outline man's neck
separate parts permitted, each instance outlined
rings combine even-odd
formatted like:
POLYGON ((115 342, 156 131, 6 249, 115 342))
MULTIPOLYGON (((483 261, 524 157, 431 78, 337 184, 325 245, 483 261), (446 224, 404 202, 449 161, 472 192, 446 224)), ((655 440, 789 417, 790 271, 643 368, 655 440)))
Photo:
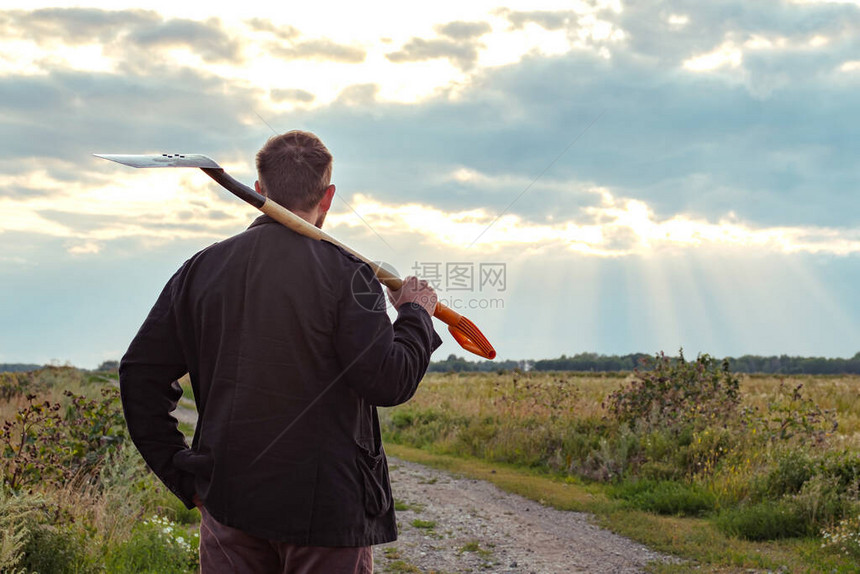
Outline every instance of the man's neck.
POLYGON ((316 209, 312 211, 307 211, 291 210, 294 214, 300 217, 309 223, 321 229, 325 216, 319 214, 319 210, 316 209))

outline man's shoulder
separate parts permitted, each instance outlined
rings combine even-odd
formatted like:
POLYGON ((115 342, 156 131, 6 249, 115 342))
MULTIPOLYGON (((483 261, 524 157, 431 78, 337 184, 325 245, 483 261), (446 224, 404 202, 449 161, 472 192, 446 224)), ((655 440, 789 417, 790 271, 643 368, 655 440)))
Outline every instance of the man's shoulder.
POLYGON ((346 262, 354 267, 369 266, 367 263, 352 253, 340 246, 322 240, 317 242, 317 243, 325 245, 324 249, 331 250, 346 262))
POLYGON ((280 256, 283 249, 289 250, 296 257, 303 252, 307 255, 313 254, 313 258, 328 267, 344 267, 354 271, 364 266, 372 274, 372 266, 344 248, 326 241, 313 239, 297 233, 279 224, 275 223, 271 225, 256 225, 234 235, 216 242, 202 249, 193 255, 185 262, 185 266, 194 265, 196 261, 219 260, 225 257, 228 253, 237 251, 246 252, 250 256, 253 251, 258 255, 280 256))

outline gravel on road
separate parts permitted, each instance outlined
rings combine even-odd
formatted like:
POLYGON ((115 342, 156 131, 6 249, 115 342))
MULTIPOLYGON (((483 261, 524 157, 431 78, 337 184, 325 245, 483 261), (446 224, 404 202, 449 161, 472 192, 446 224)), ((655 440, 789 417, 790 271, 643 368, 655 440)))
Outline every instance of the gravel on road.
POLYGON ((449 473, 398 459, 389 458, 393 493, 397 504, 399 539, 395 542, 374 547, 376 572, 436 572, 443 573, 488 572, 534 574, 580 573, 599 574, 642 572, 649 562, 678 560, 596 526, 590 514, 557 510, 520 496, 504 492, 490 483, 456 476, 449 473))

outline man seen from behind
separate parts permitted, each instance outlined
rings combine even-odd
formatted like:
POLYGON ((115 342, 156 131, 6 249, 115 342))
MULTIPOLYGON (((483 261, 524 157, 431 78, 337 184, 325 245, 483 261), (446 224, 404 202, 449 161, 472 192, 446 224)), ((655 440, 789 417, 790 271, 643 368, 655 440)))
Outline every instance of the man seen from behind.
MULTIPOLYGON (((398 313, 393 325, 387 316, 382 289, 369 266, 334 245, 301 236, 264 215, 257 218, 247 230, 196 253, 171 277, 120 363, 120 382, 123 406, 131 437, 152 471, 190 508, 196 504, 202 513, 200 540, 201 573, 372 573, 372 545, 396 540, 394 509, 376 407, 402 404, 414 394, 434 351, 441 343, 430 322, 437 296, 426 282, 407 277, 401 290, 387 293, 398 313), (182 392, 177 380, 188 373, 199 416, 190 448, 172 415, 182 392)), ((257 154, 257 191, 321 228, 336 189, 330 182, 333 156, 313 133, 293 131, 271 138, 257 154)))

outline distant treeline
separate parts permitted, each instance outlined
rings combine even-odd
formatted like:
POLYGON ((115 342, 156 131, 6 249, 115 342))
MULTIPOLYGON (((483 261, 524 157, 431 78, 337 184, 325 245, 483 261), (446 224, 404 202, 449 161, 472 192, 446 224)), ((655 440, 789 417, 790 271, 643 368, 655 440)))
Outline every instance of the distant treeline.
MULTIPOLYGON (((0 373, 7 372, 24 372, 35 371, 44 368, 49 365, 24 364, 14 363, 0 363, 0 373)), ((118 368, 119 362, 115 360, 103 361, 96 370, 99 371, 116 371, 118 368)), ((61 366, 58 362, 52 362, 49 366, 61 366)), ((73 367, 73 365, 67 363, 62 366, 64 367, 73 367)))
MULTIPOLYGON (((428 371, 433 372, 487 372, 512 369, 544 371, 565 371, 598 372, 629 371, 642 366, 642 362, 654 356, 638 353, 623 355, 602 355, 594 353, 582 353, 568 357, 564 355, 555 359, 508 361, 470 361, 452 354, 445 360, 431 362, 428 371)), ((741 373, 784 374, 860 374, 860 351, 851 358, 795 357, 786 355, 776 356, 764 356, 746 355, 736 358, 728 357, 731 371, 741 373)))
POLYGON ((0 363, 0 372, 25 372, 30 371, 37 370, 43 367, 43 365, 28 364, 6 363, 0 363))
MULTIPOLYGON (((451 354, 445 360, 430 362, 428 372, 491 372, 505 370, 515 370, 601 372, 631 371, 643 365, 643 361, 653 358, 653 355, 638 353, 623 355, 603 355, 595 353, 581 353, 569 357, 565 355, 554 359, 531 360, 473 361, 451 354)), ((728 357, 731 371, 739 373, 784 374, 860 374, 860 351, 851 358, 842 358, 745 355, 738 358, 728 357)), ((0 363, 0 372, 21 372, 39 370, 44 365, 5 363, 0 363)), ((118 361, 104 361, 96 370, 100 371, 117 370, 118 361)))

